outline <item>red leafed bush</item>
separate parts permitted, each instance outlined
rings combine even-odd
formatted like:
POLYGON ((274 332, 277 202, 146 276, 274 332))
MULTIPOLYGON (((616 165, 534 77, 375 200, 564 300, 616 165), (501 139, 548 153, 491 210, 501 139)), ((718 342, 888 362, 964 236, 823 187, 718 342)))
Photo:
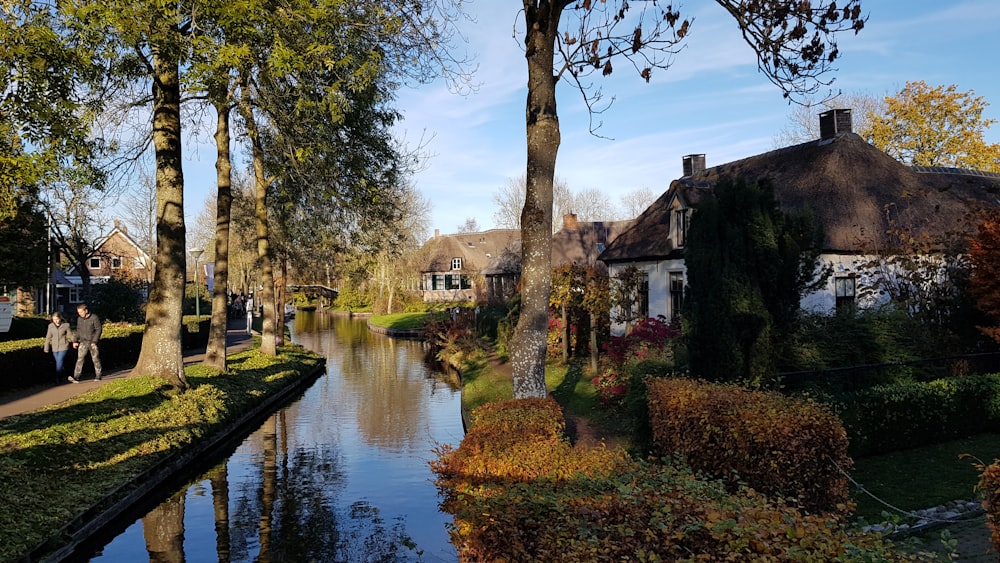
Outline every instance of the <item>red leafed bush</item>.
POLYGON ((654 444, 660 452, 683 455, 693 468, 726 480, 744 482, 764 494, 793 500, 810 513, 831 512, 846 513, 849 509, 849 481, 840 469, 847 471, 854 465, 847 453, 848 440, 841 421, 825 407, 810 401, 790 398, 775 392, 752 391, 734 385, 716 384, 693 380, 653 378, 648 381, 649 412, 654 444))
POLYGON ((681 334, 679 327, 667 321, 662 315, 656 318, 648 318, 637 322, 626 335, 616 337, 612 337, 606 346, 605 351, 611 361, 616 365, 620 365, 629 360, 642 360, 651 353, 666 349, 674 339, 678 338, 681 334))

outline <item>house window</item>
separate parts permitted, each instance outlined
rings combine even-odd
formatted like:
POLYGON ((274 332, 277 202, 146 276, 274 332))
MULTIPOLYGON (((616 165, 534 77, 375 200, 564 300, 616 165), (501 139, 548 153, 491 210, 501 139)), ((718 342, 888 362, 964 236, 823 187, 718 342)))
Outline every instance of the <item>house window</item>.
POLYGON ((686 209, 680 209, 675 211, 676 227, 676 247, 680 248, 685 246, 686 240, 686 235, 688 228, 688 215, 686 209))
POLYGON ((670 314, 674 317, 679 316, 683 300, 684 286, 683 272, 669 272, 669 279, 670 305, 670 314))
POLYGON ((856 277, 834 277, 836 304, 836 312, 851 312, 855 310, 856 286, 856 277))
POLYGON ((82 301, 81 288, 77 286, 73 286, 69 288, 69 303, 81 303, 82 301))
POLYGON ((111 268, 114 269, 121 269, 122 267, 122 258, 116 256, 111 258, 111 268))
POLYGON ((431 280, 431 290, 440 290, 444 288, 444 276, 440 274, 433 274, 430 276, 431 280))
POLYGON ((101 269, 101 259, 99 256, 95 256, 88 259, 88 269, 101 269))
POLYGON ((461 270, 462 268, 462 258, 458 257, 452 259, 451 265, 451 269, 454 270, 461 270))

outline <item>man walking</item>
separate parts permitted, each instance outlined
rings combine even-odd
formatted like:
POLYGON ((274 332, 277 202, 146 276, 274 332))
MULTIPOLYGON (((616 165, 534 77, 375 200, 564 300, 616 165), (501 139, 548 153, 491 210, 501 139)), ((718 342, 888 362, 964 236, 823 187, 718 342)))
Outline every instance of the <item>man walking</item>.
POLYGON ((77 323, 76 340, 73 345, 78 351, 78 356, 73 376, 68 377, 69 382, 78 383, 81 375, 86 355, 90 354, 95 370, 95 381, 100 381, 102 376, 102 368, 99 356, 98 344, 103 328, 100 318, 89 311, 86 304, 80 304, 77 308, 79 318, 77 323))

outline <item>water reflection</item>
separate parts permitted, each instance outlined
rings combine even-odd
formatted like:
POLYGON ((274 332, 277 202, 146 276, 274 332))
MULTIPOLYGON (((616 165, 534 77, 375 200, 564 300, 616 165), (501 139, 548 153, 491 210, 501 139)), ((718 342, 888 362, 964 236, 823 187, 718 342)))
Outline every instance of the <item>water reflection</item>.
POLYGON ((457 388, 436 377, 422 362, 423 351, 420 343, 394 340, 370 334, 363 321, 318 314, 299 314, 292 327, 293 340, 328 357, 328 371, 296 402, 274 414, 225 460, 192 481, 108 544, 94 561, 142 560, 165 561, 454 561, 458 558, 448 541, 445 525, 451 519, 437 510, 438 501, 427 464, 433 447, 441 443, 457 443, 461 438, 457 388))

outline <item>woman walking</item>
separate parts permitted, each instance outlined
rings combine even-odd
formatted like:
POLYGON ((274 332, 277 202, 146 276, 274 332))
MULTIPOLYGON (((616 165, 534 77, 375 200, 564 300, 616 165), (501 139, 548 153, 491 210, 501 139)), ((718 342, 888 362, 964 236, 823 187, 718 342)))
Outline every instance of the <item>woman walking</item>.
POLYGON ((57 383, 63 381, 66 377, 64 367, 64 361, 72 340, 70 328, 69 324, 64 322, 61 313, 55 311, 51 316, 51 321, 48 326, 44 343, 43 350, 46 353, 52 352, 56 366, 55 374, 57 383))

